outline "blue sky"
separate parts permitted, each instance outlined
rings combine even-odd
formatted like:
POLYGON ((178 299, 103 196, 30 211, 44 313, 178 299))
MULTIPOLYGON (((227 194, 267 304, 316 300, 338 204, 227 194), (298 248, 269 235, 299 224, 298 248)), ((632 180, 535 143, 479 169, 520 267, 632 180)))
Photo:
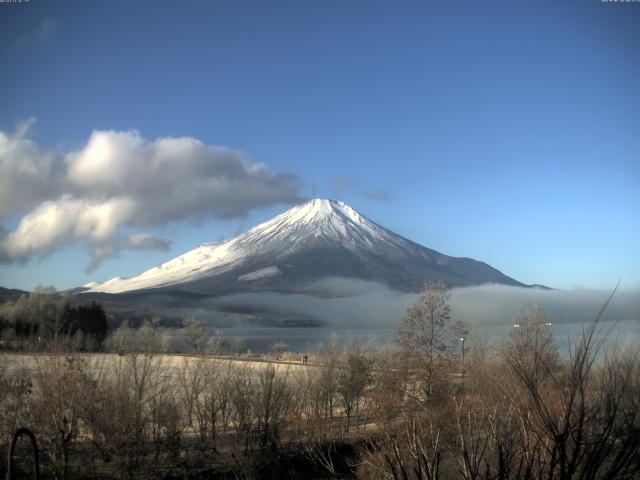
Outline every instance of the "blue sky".
POLYGON ((297 197, 339 198, 379 223, 419 243, 447 254, 481 259, 520 281, 560 287, 611 288, 621 278, 624 287, 640 286, 640 3, 602 3, 598 0, 515 2, 353 2, 335 1, 247 2, 85 2, 32 0, 22 4, 0 3, 0 130, 14 155, 1 159, 5 192, 1 236, 27 232, 33 245, 24 248, 24 241, 0 254, 0 285, 28 289, 40 283, 66 288, 119 275, 131 276, 205 242, 230 237, 286 209, 297 197), (113 200, 113 185, 100 185, 100 198, 87 196, 92 183, 78 173, 71 188, 63 177, 94 141, 116 142, 115 136, 91 136, 95 132, 120 132, 119 140, 136 144, 132 151, 164 151, 156 139, 192 137, 217 161, 250 165, 231 201, 226 193, 209 192, 175 211, 153 211, 158 197, 148 197, 138 184, 131 216, 106 226, 104 236, 73 222, 49 241, 34 242, 32 230, 18 228, 25 217, 40 212, 45 201, 66 208, 61 216, 91 217, 95 203, 113 200), (48 177, 14 180, 23 151, 31 151, 34 169, 49 167, 48 177), (255 177, 254 164, 264 164, 265 173, 255 177), (227 147, 210 154, 209 144, 227 147), (256 181, 263 196, 254 196, 256 181), (97 258, 92 272, 85 270, 97 258))

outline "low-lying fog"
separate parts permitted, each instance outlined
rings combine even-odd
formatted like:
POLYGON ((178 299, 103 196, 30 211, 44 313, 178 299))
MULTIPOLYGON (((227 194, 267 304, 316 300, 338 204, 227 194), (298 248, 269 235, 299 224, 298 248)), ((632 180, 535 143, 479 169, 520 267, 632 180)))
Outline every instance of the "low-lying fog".
MULTIPOLYGON (((183 313, 200 319, 226 338, 244 338, 253 351, 268 351, 275 342, 285 342, 291 351, 308 351, 320 343, 326 344, 335 335, 339 341, 349 335, 366 339, 372 336, 378 345, 393 341, 393 332, 401 323, 407 308, 419 295, 395 291, 381 284, 353 279, 327 278, 307 286, 314 294, 293 294, 255 293, 227 296, 199 302, 195 308, 181 309, 183 313), (288 318, 290 324, 299 325, 306 322, 316 326, 274 326, 273 319, 288 318)), ((480 286, 451 289, 451 320, 463 320, 477 333, 490 341, 498 340, 511 327, 513 315, 538 306, 543 309, 559 340, 564 342, 581 332, 583 327, 594 319, 612 291, 580 289, 566 290, 547 290, 539 288, 523 288, 489 284, 480 286)), ((637 342, 636 332, 640 331, 640 288, 619 288, 603 316, 606 322, 617 322, 611 335, 620 343, 637 342)))

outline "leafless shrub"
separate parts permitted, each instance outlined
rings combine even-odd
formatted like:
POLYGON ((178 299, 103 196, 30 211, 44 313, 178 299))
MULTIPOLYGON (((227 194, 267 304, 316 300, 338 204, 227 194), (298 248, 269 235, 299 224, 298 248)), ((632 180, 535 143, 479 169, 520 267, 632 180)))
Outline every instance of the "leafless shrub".
POLYGON ((308 458, 313 462, 320 465, 332 475, 337 475, 337 470, 336 459, 337 453, 336 446, 344 437, 344 431, 331 419, 323 419, 316 417, 312 417, 307 420, 303 442, 303 447, 308 458))
POLYGON ((362 451, 362 462, 359 468, 359 474, 364 478, 404 480, 435 480, 441 477, 441 467, 444 450, 441 442, 440 431, 429 416, 422 413, 405 413, 394 431, 387 431, 375 441, 373 449, 366 449, 362 451))

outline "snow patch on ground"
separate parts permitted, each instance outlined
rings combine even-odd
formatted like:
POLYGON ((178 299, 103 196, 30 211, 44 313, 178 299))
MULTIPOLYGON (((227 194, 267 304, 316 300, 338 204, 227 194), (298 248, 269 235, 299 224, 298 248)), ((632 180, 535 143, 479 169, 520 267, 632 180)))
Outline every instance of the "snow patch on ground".
POLYGON ((280 275, 282 273, 278 267, 274 266, 263 268, 250 273, 239 276, 237 280, 244 281, 249 281, 269 277, 280 275))

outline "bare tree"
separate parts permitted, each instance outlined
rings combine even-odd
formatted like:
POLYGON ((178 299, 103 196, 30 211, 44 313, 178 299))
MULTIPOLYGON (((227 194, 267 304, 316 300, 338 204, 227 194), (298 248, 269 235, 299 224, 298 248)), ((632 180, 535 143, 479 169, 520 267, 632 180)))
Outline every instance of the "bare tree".
POLYGON ((241 367, 236 370, 236 374, 230 395, 233 415, 233 422, 236 428, 236 442, 237 446, 242 447, 244 455, 248 452, 253 440, 253 435, 258 415, 254 398, 256 394, 256 381, 255 376, 249 368, 245 367, 241 367))
POLYGON ((427 401, 431 398, 433 391, 433 383, 437 357, 451 350, 452 337, 450 327, 450 318, 449 293, 444 284, 440 282, 428 282, 419 298, 409 308, 402 326, 396 332, 396 341, 408 358, 415 361, 416 366, 421 373, 419 382, 422 386, 422 393, 427 401))
POLYGON ((205 372, 205 388, 203 392, 203 417, 202 422, 207 425, 209 436, 214 448, 217 440, 217 430, 220 425, 224 436, 229 423, 230 386, 233 373, 233 365, 230 361, 222 363, 216 360, 208 360, 204 362, 205 372))
POLYGON ((146 320, 138 330, 136 335, 134 337, 134 341, 133 350, 136 352, 143 352, 147 354, 159 353, 163 351, 163 339, 158 327, 159 323, 158 317, 151 320, 146 320))
POLYGON ((134 345, 133 332, 127 320, 124 320, 120 325, 107 339, 107 349, 116 352, 121 353, 130 352, 134 345))
POLYGON ((256 410, 258 424, 261 431, 261 446, 265 447, 271 442, 275 445, 279 440, 280 433, 283 429, 286 416, 290 407, 291 401, 286 368, 278 370, 274 365, 269 364, 259 369, 257 373, 257 395, 254 397, 256 401, 256 410))
POLYGON ((289 347, 288 346, 285 342, 281 341, 280 341, 273 344, 272 349, 273 352, 278 358, 287 351, 289 347))
POLYGON ((404 395, 406 388, 406 371, 405 364, 395 350, 383 349, 376 351, 373 360, 371 386, 369 393, 369 399, 372 405, 372 409, 375 415, 377 420, 386 426, 390 425, 398 416, 403 407, 404 395))
POLYGON ((510 365, 516 366, 518 370, 526 370, 529 374, 537 376, 534 381, 538 381, 555 371, 559 364, 559 351, 553 337, 552 324, 546 318, 544 313, 539 307, 535 307, 531 312, 515 314, 513 318, 513 324, 506 342, 502 349, 504 355, 510 365))
POLYGON ((456 449, 461 472, 465 479, 495 478, 574 479, 638 478, 640 463, 637 459, 640 452, 640 363, 637 351, 607 353, 603 348, 607 333, 602 336, 596 334, 604 309, 599 314, 594 321, 572 345, 568 361, 560 359, 553 338, 550 324, 538 308, 530 312, 515 317, 513 329, 507 341, 500 350, 501 358, 492 358, 484 352, 474 356, 474 377, 478 377, 478 382, 470 382, 470 390, 462 401, 455 400, 459 441, 456 449))
POLYGON ((219 332, 214 335, 210 336, 207 342, 206 349, 208 354, 215 355, 219 355, 224 353, 228 348, 228 343, 226 339, 221 338, 219 332))
POLYGON ((230 423, 230 418, 232 409, 231 404, 231 394, 234 380, 237 368, 232 362, 221 362, 213 361, 208 364, 207 375, 207 393, 209 400, 211 421, 212 437, 215 437, 216 428, 220 423, 223 435, 226 433, 230 423))
POLYGON ((70 303, 70 295, 59 295, 54 287, 38 285, 32 293, 25 294, 0 306, 0 315, 12 328, 15 334, 31 343, 31 348, 37 350, 60 350, 63 345, 61 338, 63 331, 63 316, 70 303))
POLYGON ((194 427, 194 414, 197 402, 199 397, 205 389, 205 385, 204 370, 202 362, 188 358, 183 358, 180 366, 177 370, 176 378, 180 393, 180 397, 182 402, 183 410, 186 414, 187 420, 188 427, 194 427))
POLYGON ((34 382, 37 394, 31 398, 30 407, 33 425, 39 439, 45 447, 46 456, 53 467, 56 478, 63 479, 68 476, 71 451, 77 441, 80 430, 80 419, 84 414, 88 392, 94 388, 100 375, 100 369, 95 366, 90 366, 82 357, 54 355, 36 358, 34 382))
POLYGON ((356 423, 359 429, 359 411, 361 399, 365 392, 365 388, 370 384, 372 362, 368 353, 356 339, 349 339, 344 357, 344 363, 337 373, 337 389, 346 418, 346 423, 345 428, 348 433, 351 425, 351 419, 355 409, 356 417, 356 423))
POLYGON ((333 418, 334 412, 334 406, 337 394, 337 374, 339 367, 339 357, 335 340, 333 340, 331 344, 326 348, 318 352, 318 360, 320 365, 318 370, 309 371, 312 377, 310 380, 314 390, 313 397, 313 402, 315 409, 315 416, 326 419, 333 418))
POLYGON ((215 448, 218 426, 222 426, 223 434, 229 424, 230 404, 230 387, 234 368, 232 362, 224 362, 224 365, 214 359, 183 359, 183 363, 178 371, 177 378, 181 394, 183 409, 186 415, 188 425, 194 429, 201 445, 207 444, 215 448))
POLYGON ((238 354, 243 354, 248 352, 249 348, 248 344, 246 340, 242 338, 239 338, 233 341, 233 350, 238 354))
POLYGON ((209 335, 208 332, 201 322, 193 317, 190 317, 184 321, 183 330, 189 342, 193 354, 197 354, 202 353, 209 339, 209 335))
POLYGON ((171 377, 164 370, 160 357, 150 351, 145 352, 136 350, 122 356, 112 357, 102 381, 86 396, 91 400, 86 409, 83 419, 87 437, 96 448, 100 456, 114 466, 116 475, 125 478, 135 478, 138 472, 153 465, 158 458, 159 446, 163 432, 174 434, 175 430, 165 414, 167 402, 171 399, 170 392, 171 377))
POLYGON ((637 459, 640 449, 640 370, 637 353, 627 357, 611 356, 601 353, 606 337, 596 340, 596 332, 610 298, 594 321, 574 343, 567 368, 557 368, 557 358, 547 336, 536 331, 520 344, 520 353, 506 348, 505 359, 518 383, 516 388, 505 390, 517 407, 531 443, 539 447, 534 452, 539 459, 533 471, 534 478, 558 478, 562 479, 581 478, 636 478, 640 471, 640 464, 637 459))

